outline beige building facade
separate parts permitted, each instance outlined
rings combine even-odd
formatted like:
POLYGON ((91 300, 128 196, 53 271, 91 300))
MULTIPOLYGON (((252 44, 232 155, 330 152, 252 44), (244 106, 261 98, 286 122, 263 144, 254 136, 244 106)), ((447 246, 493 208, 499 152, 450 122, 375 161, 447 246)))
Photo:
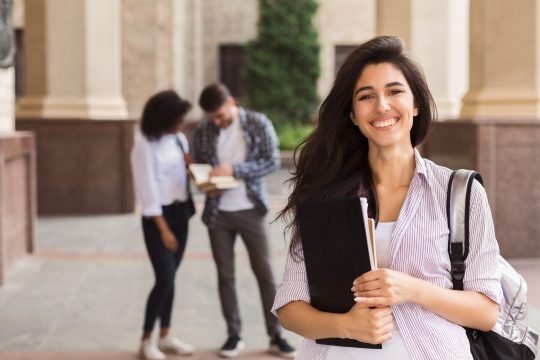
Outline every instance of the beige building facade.
MULTIPOLYGON (((243 77, 246 64, 245 44, 257 36, 258 1, 253 0, 15 0, 13 15, 21 57, 14 68, 0 70, 0 131, 32 130, 37 138, 37 178, 38 210, 41 214, 133 212, 134 206, 128 157, 144 101, 156 91, 171 87, 196 105, 199 92, 207 83, 224 81, 240 100, 248 90, 243 77)), ((351 48, 376 35, 397 35, 403 38, 412 56, 421 63, 439 109, 439 123, 432 139, 424 148, 425 154, 441 164, 479 169, 484 176, 503 251, 506 255, 540 255, 540 244, 534 240, 539 230, 540 206, 540 166, 535 158, 540 150, 540 54, 539 50, 540 0, 514 2, 511 7, 504 0, 319 0, 314 23, 319 32, 321 74, 316 86, 322 99, 331 87, 336 70, 351 48)), ((202 115, 196 107, 189 115, 193 121, 202 115)))

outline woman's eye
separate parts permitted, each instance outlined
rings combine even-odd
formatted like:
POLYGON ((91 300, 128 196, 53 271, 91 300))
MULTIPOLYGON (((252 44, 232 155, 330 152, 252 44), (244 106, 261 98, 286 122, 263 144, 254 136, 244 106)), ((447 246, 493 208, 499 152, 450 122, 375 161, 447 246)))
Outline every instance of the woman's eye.
POLYGON ((392 95, 396 95, 403 92, 403 90, 399 89, 394 89, 390 90, 389 94, 392 95))
POLYGON ((360 102, 361 101, 363 100, 367 100, 373 98, 373 96, 372 95, 366 94, 367 95, 363 95, 359 97, 360 102))

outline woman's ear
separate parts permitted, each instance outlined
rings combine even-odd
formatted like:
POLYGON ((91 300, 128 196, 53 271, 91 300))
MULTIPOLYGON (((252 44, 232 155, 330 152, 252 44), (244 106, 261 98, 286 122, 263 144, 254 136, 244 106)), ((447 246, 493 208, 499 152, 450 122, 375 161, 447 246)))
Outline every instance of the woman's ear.
POLYGON ((350 118, 353 123, 353 124, 357 126, 357 124, 356 120, 352 111, 351 110, 349 117, 350 115, 350 118))
POLYGON ((419 109, 416 107, 415 107, 413 112, 413 116, 417 116, 419 113, 419 109))

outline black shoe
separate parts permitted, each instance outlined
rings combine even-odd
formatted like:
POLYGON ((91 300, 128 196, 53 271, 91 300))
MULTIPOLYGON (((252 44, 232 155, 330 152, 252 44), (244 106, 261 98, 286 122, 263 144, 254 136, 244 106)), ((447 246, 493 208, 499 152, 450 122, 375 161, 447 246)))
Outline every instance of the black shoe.
POLYGON ((245 348, 245 344, 239 336, 235 335, 236 336, 229 336, 225 343, 221 348, 219 352, 220 357, 231 358, 236 357, 240 352, 242 350, 245 348))
POLYGON ((280 336, 275 336, 277 337, 272 338, 270 342, 269 353, 280 356, 286 358, 294 358, 296 355, 296 351, 285 339, 280 336))

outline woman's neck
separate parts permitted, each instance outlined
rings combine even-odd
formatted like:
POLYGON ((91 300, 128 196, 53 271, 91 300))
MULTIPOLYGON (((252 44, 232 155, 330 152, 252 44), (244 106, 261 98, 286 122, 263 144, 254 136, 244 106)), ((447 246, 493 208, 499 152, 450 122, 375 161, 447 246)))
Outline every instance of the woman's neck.
POLYGON ((391 189, 397 189, 404 186, 408 187, 414 175, 415 169, 415 157, 414 150, 412 147, 407 149, 400 148, 382 149, 370 149, 368 159, 373 174, 373 178, 375 185, 385 187, 391 189))

